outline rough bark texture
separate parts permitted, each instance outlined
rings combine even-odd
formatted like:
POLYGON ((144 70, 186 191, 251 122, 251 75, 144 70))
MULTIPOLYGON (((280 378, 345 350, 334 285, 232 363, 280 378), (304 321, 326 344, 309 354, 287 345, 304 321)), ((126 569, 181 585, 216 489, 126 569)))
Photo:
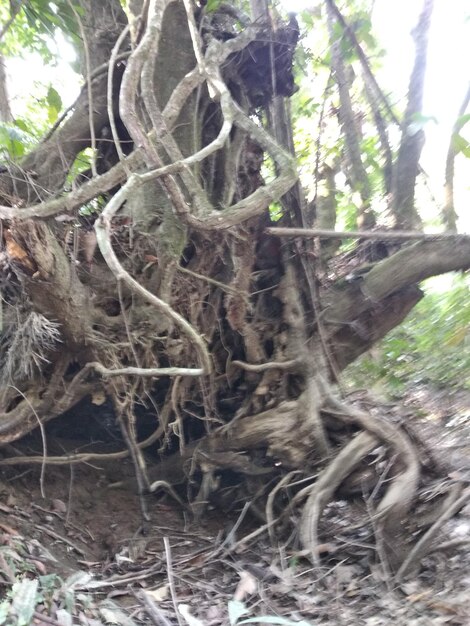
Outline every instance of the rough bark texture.
MULTIPOLYGON (((282 514, 282 500, 275 507, 285 524, 295 507, 304 505, 301 537, 312 560, 317 560, 316 525, 326 500, 379 441, 396 470, 386 491, 378 489, 375 505, 387 540, 394 537, 393 554, 403 549, 405 518, 418 487, 419 469, 411 443, 402 429, 349 407, 338 399, 331 380, 345 367, 402 320, 422 295, 417 284, 427 276, 470 267, 468 241, 424 241, 405 247, 379 262, 355 268, 352 276, 333 269, 327 276, 313 248, 265 232, 272 225, 268 207, 279 200, 283 213, 281 224, 302 227, 310 226, 292 152, 293 144, 284 98, 293 94, 292 56, 299 36, 295 21, 255 24, 226 4, 214 13, 191 10, 190 3, 161 1, 140 4, 144 13, 133 31, 133 46, 124 71, 115 71, 114 101, 108 102, 105 73, 81 94, 69 119, 20 163, 0 175, 5 249, 1 257, 0 271, 9 278, 6 353, 2 366, 14 367, 13 343, 31 310, 39 316, 37 342, 46 347, 43 364, 30 376, 8 375, 0 401, 0 444, 10 443, 31 431, 38 422, 56 418, 86 396, 99 390, 113 402, 114 413, 135 466, 139 489, 161 487, 166 478, 145 474, 138 435, 140 424, 150 417, 162 447, 180 448, 183 476, 196 478, 195 510, 199 515, 216 484, 210 480, 215 472, 230 470, 247 483, 248 494, 264 508, 270 496, 266 476, 275 477, 292 468, 311 476, 322 469, 321 482, 300 489, 282 514), (102 171, 70 195, 62 186, 76 154, 111 124, 110 111, 123 135, 121 162, 116 148, 102 171), (81 203, 99 195, 104 206, 95 214, 77 210, 81 203), (264 182, 260 170, 267 155, 274 161, 272 180, 264 182), (49 218, 62 212, 72 213, 77 224, 71 224, 49 218), (265 128, 264 115, 269 107, 271 127, 265 128), (92 102, 92 133, 88 124, 92 102), (356 445, 348 442, 357 432, 356 445)), ((82 27, 90 53, 87 71, 93 71, 109 58, 126 21, 118 0, 85 1, 82 27)))
POLYGON ((419 123, 419 117, 422 113, 422 109, 427 53, 428 36, 434 4, 434 0, 425 0, 418 23, 413 32, 416 50, 415 63, 410 78, 407 107, 402 124, 402 138, 394 174, 391 210, 395 218, 397 228, 410 229, 417 228, 422 224, 414 202, 416 180, 418 173, 419 161, 424 142, 424 133, 419 123))

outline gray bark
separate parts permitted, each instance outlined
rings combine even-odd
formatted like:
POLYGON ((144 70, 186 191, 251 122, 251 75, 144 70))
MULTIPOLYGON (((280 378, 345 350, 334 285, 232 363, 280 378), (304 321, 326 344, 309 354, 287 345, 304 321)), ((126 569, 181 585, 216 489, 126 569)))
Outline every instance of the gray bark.
POLYGON ((7 77, 5 60, 4 56, 0 54, 0 122, 9 123, 13 122, 13 116, 11 111, 8 93, 7 77))
POLYGON ((418 118, 422 111, 425 73, 427 61, 428 36, 434 4, 434 0, 425 0, 422 11, 413 34, 416 49, 414 66, 410 77, 407 106, 404 118, 401 126, 402 132, 398 156, 394 172, 391 210, 395 220, 395 228, 400 229, 417 229, 421 227, 421 220, 415 206, 415 186, 418 173, 419 161, 425 138, 423 129, 417 129, 418 118))

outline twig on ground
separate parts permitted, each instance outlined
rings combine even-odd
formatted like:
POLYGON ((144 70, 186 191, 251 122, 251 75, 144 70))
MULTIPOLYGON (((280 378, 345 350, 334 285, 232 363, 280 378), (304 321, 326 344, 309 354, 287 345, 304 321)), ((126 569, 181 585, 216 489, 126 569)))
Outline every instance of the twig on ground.
POLYGON ((167 573, 169 586, 173 604, 175 612, 178 622, 179 626, 183 626, 178 609, 178 604, 175 587, 173 573, 172 560, 171 553, 171 549, 168 536, 163 538, 164 544, 167 569, 167 573))
POLYGON ((466 488, 458 499, 443 513, 414 546, 400 567, 395 577, 397 582, 401 582, 411 568, 417 564, 423 557, 427 553, 429 545, 436 535, 444 523, 448 520, 464 506, 470 499, 470 488, 466 488))
POLYGON ((145 590, 138 593, 133 593, 137 600, 141 602, 145 605, 145 609, 147 613, 152 621, 156 626, 171 626, 171 622, 167 619, 163 612, 158 606, 152 599, 145 590))
POLYGON ((62 622, 57 621, 57 620, 38 611, 34 611, 34 616, 35 620, 40 620, 40 623, 48 624, 52 626, 61 626, 62 622))
POLYGON ((74 543, 70 541, 70 540, 49 528, 40 524, 36 524, 36 529, 38 529, 49 535, 55 539, 63 542, 74 550, 83 557, 86 556, 85 552, 74 543))
POLYGON ((317 533, 318 523, 322 512, 327 503, 342 482, 372 448, 377 444, 377 440, 367 433, 361 433, 344 446, 323 471, 313 486, 309 487, 310 494, 303 508, 299 532, 302 544, 308 552, 313 563, 319 568, 320 564, 317 549, 318 540, 317 533))
POLYGON ((141 571, 137 574, 129 576, 129 575, 111 577, 107 580, 103 581, 93 581, 77 586, 76 589, 81 590, 89 590, 91 591, 108 588, 112 588, 123 585, 128 585, 137 581, 140 581, 162 573, 162 566, 159 564, 158 566, 149 568, 145 570, 141 571))

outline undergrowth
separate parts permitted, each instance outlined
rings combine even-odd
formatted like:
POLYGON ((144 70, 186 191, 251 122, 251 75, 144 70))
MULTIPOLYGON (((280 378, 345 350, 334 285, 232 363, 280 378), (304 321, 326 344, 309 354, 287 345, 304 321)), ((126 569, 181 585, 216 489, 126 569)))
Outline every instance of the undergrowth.
POLYGON ((470 281, 468 276, 457 275, 453 277, 451 287, 442 292, 442 282, 432 279, 423 284, 426 294, 401 325, 394 330, 371 350, 351 365, 345 372, 346 380, 355 386, 379 386, 392 394, 417 385, 429 385, 436 388, 470 389, 470 281))

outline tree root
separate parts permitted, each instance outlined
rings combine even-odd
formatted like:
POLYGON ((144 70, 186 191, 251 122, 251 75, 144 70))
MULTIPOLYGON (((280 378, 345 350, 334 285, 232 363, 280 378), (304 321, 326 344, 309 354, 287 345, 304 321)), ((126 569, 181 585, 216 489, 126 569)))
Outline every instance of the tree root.
POLYGON ((42 385, 38 385, 33 394, 18 389, 15 395, 23 397, 17 405, 9 410, 9 405, 12 399, 12 387, 6 389, 0 395, 0 445, 7 444, 19 439, 33 430, 38 424, 38 419, 44 423, 57 417, 76 404, 87 395, 92 393, 96 388, 96 383, 88 383, 84 381, 83 369, 75 377, 65 388, 63 379, 68 363, 67 358, 58 361, 49 382, 42 385))
POLYGON ((317 549, 317 528, 322 511, 341 483, 360 462, 377 444, 377 439, 365 433, 360 433, 339 452, 323 471, 313 486, 308 488, 310 492, 306 503, 303 508, 300 524, 299 533, 301 542, 305 550, 310 554, 312 561, 316 566, 320 565, 317 549))

